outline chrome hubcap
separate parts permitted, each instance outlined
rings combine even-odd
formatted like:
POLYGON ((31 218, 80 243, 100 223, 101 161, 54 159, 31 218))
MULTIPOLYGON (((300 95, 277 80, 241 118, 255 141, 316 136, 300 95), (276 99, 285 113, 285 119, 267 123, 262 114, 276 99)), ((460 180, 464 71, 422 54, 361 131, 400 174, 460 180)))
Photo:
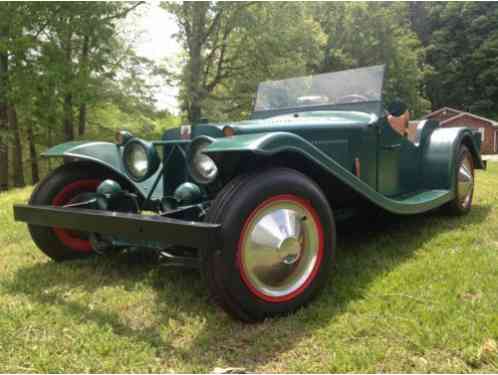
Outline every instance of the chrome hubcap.
POLYGON ((310 278, 319 259, 319 231, 315 219, 309 210, 298 202, 288 199, 272 201, 254 213, 245 226, 240 251, 240 259, 245 277, 250 284, 258 293, 271 298, 282 298, 300 289, 310 278))
POLYGON ((467 205, 471 197, 474 183, 473 171, 472 166, 472 162, 468 154, 463 160, 460 166, 458 173, 458 197, 463 207, 467 205))

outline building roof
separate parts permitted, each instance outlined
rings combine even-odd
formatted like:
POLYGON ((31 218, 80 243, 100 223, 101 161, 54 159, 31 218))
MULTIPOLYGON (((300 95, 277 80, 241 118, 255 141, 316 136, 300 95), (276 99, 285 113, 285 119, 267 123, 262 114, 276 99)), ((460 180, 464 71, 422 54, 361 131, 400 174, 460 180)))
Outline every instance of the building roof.
POLYGON ((491 119, 480 116, 467 112, 449 107, 443 107, 439 109, 428 114, 422 117, 425 119, 430 118, 440 113, 446 111, 454 112, 456 114, 440 122, 441 125, 452 122, 454 120, 465 116, 469 116, 489 123, 493 126, 498 127, 498 122, 491 119))
POLYGON ((498 126, 498 122, 495 121, 488 118, 483 117, 467 112, 461 112, 460 110, 460 113, 445 120, 440 122, 441 125, 451 122, 456 119, 466 116, 467 116, 481 120, 489 123, 493 126, 498 126))
POLYGON ((447 107, 445 106, 424 116, 423 118, 428 118, 433 117, 433 116, 438 114, 444 111, 449 111, 457 113, 461 113, 464 111, 459 110, 449 107, 447 107))

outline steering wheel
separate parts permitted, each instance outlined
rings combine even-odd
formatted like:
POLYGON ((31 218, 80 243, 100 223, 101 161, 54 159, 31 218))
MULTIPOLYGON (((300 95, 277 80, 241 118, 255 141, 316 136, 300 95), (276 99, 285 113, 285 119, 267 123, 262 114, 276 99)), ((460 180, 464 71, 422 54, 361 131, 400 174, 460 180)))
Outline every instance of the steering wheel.
POLYGON ((365 96, 358 94, 351 94, 349 95, 343 96, 336 99, 335 104, 356 103, 369 101, 369 98, 365 96))

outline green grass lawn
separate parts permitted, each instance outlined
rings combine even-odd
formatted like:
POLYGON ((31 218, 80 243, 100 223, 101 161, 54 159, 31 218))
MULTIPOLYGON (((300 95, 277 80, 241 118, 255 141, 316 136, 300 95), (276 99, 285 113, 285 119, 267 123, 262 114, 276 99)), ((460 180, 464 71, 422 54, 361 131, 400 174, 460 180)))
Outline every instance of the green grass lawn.
POLYGON ((487 172, 478 171, 474 207, 470 214, 462 218, 449 218, 437 213, 422 216, 395 218, 370 228, 339 232, 337 266, 324 291, 310 306, 289 317, 271 320, 255 325, 245 325, 232 320, 209 301, 205 288, 196 272, 157 267, 123 255, 113 258, 96 258, 90 261, 55 264, 42 254, 31 241, 25 225, 12 222, 12 203, 25 201, 30 193, 30 188, 0 195, 0 372, 210 372, 216 367, 241 367, 251 372, 272 371, 299 372, 498 372, 498 163, 491 163, 487 172))

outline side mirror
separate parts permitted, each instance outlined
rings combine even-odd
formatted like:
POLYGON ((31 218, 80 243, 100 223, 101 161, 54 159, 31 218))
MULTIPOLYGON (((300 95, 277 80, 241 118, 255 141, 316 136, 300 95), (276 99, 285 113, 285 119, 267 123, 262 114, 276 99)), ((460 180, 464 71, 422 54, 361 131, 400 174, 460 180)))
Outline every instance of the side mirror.
POLYGON ((387 110, 391 115, 395 117, 399 117, 400 116, 406 112, 408 108, 406 104, 404 102, 399 99, 395 99, 391 102, 387 108, 387 110))

